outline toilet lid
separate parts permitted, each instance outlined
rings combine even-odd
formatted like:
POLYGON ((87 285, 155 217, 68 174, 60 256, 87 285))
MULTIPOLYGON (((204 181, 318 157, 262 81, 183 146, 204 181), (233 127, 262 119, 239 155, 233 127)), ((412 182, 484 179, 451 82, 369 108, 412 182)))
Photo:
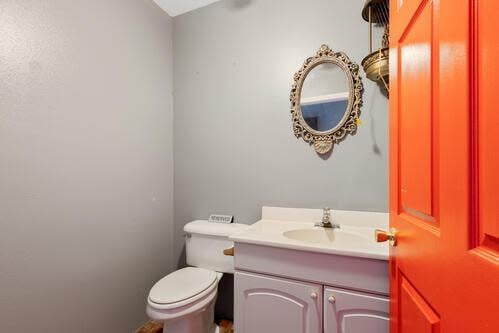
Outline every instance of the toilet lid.
POLYGON ((217 274, 213 271, 200 268, 188 267, 176 271, 168 275, 156 283, 150 291, 149 298, 152 302, 159 304, 168 304, 175 303, 194 297, 207 289, 217 280, 217 274))

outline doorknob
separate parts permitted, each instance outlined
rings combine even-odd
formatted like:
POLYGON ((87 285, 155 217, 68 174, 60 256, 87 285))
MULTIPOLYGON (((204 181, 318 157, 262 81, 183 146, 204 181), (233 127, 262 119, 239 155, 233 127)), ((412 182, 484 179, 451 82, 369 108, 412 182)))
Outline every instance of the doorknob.
POLYGON ((395 228, 391 228, 389 232, 383 231, 385 230, 376 229, 375 232, 375 241, 378 242, 384 242, 389 241, 389 245, 393 247, 397 245, 397 232, 395 228))

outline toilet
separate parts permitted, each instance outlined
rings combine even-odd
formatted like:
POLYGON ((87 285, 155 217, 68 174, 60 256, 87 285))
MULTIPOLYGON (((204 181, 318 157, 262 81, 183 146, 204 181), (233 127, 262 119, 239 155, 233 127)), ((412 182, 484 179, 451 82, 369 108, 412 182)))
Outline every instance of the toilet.
POLYGON ((224 255, 223 251, 233 246, 233 243, 227 238, 233 234, 244 230, 249 226, 240 224, 226 224, 203 221, 193 221, 184 226, 186 237, 186 261, 189 266, 171 273, 156 283, 150 291, 147 302, 147 314, 152 320, 164 324, 164 333, 216 333, 220 332, 214 321, 214 308, 217 295, 218 284, 224 273, 234 273, 234 257, 224 255))

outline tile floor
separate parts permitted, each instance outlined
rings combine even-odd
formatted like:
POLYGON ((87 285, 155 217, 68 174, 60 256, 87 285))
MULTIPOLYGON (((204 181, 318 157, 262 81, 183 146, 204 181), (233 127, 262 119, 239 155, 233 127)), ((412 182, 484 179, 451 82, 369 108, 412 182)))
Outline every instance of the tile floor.
MULTIPOLYGON (((135 332, 136 333, 162 333, 163 326, 160 324, 151 321, 147 323, 142 327, 135 332)), ((220 329, 221 327, 220 333, 234 333, 233 327, 233 323, 229 321, 223 319, 220 323, 220 329)), ((170 332, 173 333, 175 332, 170 332)))

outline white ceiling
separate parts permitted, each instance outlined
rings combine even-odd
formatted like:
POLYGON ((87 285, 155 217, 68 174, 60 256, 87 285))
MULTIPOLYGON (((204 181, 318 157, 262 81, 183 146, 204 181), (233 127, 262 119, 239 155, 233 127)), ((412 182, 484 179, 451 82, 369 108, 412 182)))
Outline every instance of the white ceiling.
POLYGON ((208 5, 215 2, 219 1, 221 0, 154 0, 157 4, 171 16, 176 16, 208 5))

